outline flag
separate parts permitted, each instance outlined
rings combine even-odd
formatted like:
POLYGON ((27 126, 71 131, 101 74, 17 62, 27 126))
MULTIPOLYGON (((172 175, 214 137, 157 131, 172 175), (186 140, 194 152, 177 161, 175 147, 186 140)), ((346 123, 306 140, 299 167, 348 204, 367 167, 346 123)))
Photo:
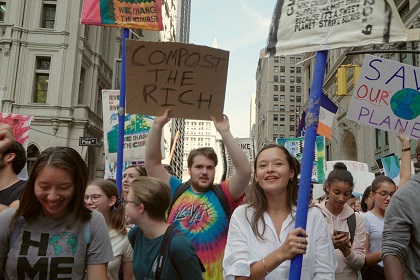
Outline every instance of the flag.
POLYGON ((108 26, 113 27, 138 29, 159 31, 163 30, 162 15, 162 0, 157 0, 153 1, 147 0, 84 0, 83 5, 81 19, 81 24, 91 25, 108 26))
POLYGON ((332 140, 331 132, 331 128, 334 120, 335 115, 338 109, 338 107, 324 94, 322 94, 320 107, 319 118, 317 133, 319 135, 324 136, 330 140, 332 140))

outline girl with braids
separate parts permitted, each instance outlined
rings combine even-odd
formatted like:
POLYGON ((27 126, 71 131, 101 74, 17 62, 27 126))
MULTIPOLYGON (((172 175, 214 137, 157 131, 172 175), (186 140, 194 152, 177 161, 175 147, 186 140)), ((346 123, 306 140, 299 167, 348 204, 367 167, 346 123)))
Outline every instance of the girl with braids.
POLYGON ((385 279, 385 275, 383 267, 381 245, 382 247, 382 236, 384 224, 384 219, 385 213, 392 196, 393 196, 396 191, 396 186, 394 181, 389 177, 382 175, 378 175, 373 181, 370 196, 374 202, 374 206, 372 210, 362 214, 365 222, 366 230, 366 250, 367 250, 365 266, 363 270, 363 279, 377 280, 378 279, 385 279))
POLYGON ((123 270, 124 280, 133 279, 133 269, 132 265, 133 255, 133 250, 129 242, 127 235, 127 231, 125 221, 125 208, 118 198, 118 190, 115 184, 109 180, 96 180, 91 182, 86 189, 84 198, 87 208, 99 211, 104 217, 109 230, 109 234, 114 255, 114 260, 108 263, 108 275, 113 280, 118 280, 118 275, 121 264, 123 270))
POLYGON ((335 250, 334 252, 338 262, 338 266, 335 273, 335 279, 346 280, 354 280, 358 279, 358 273, 362 268, 364 264, 366 252, 365 247, 365 241, 366 237, 365 230, 365 225, 362 217, 357 213, 346 203, 349 199, 353 190, 354 185, 353 178, 351 174, 342 162, 339 162, 334 165, 334 170, 330 172, 325 183, 325 188, 328 195, 328 199, 315 205, 322 210, 325 217, 335 250), (354 233, 349 227, 353 224, 354 233))
POLYGON ((225 280, 238 279, 287 279, 290 271, 290 260, 298 254, 304 254, 303 261, 301 279, 333 279, 336 266, 331 238, 328 232, 326 223, 322 214, 317 208, 311 207, 308 212, 307 227, 306 231, 301 228, 295 229, 295 222, 297 199, 297 167, 290 153, 282 146, 271 144, 261 149, 254 162, 254 177, 252 185, 249 204, 241 205, 234 211, 230 223, 227 243, 223 260, 224 276, 225 280))

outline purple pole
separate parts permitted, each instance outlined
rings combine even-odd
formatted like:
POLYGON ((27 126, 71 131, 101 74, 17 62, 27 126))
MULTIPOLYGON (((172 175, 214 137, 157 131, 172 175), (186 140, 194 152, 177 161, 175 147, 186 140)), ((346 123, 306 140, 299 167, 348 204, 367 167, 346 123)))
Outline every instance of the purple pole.
POLYGON ((120 80, 120 96, 118 114, 118 132, 117 155, 117 163, 116 178, 116 182, 120 196, 122 195, 122 173, 123 163, 124 141, 124 136, 125 114, 125 106, 126 84, 126 40, 129 36, 129 31, 128 27, 123 29, 122 44, 122 54, 120 80))
MULTIPOLYGON (((315 65, 312 83, 308 104, 307 112, 305 122, 307 126, 303 151, 300 183, 299 187, 295 228, 301 228, 306 229, 306 225, 310 195, 310 189, 313 165, 315 149, 316 133, 318 124, 320 103, 325 70, 328 51, 318 51, 315 60, 315 65)), ((299 254, 294 257, 291 261, 289 280, 300 280, 303 256, 299 254)))

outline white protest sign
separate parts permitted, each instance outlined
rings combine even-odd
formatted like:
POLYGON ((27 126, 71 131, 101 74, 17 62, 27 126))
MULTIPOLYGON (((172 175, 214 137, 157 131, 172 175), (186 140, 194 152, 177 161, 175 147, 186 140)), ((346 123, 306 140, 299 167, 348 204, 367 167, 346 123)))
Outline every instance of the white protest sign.
POLYGON ((363 64, 351 101, 347 114, 347 118, 361 124, 365 124, 383 130, 398 133, 401 128, 403 133, 413 139, 420 139, 420 91, 420 68, 377 57, 366 55, 363 64))
POLYGON ((269 34, 267 50, 270 55, 286 55, 345 47, 362 46, 372 44, 381 44, 390 42, 407 41, 407 31, 392 0, 384 0, 378 1, 370 0, 278 0, 274 12, 269 34))

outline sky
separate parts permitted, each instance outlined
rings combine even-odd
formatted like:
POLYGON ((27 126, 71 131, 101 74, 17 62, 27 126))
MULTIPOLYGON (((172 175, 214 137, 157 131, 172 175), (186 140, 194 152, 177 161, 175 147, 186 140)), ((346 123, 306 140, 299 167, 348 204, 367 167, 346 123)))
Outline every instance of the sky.
POLYGON ((260 51, 265 48, 272 15, 276 1, 272 0, 253 1, 249 0, 197 0, 191 2, 190 37, 189 43, 212 47, 215 38, 219 48, 230 52, 228 73, 224 112, 229 118, 231 131, 234 137, 246 138, 250 136, 250 104, 251 96, 256 90, 256 73, 260 51))

